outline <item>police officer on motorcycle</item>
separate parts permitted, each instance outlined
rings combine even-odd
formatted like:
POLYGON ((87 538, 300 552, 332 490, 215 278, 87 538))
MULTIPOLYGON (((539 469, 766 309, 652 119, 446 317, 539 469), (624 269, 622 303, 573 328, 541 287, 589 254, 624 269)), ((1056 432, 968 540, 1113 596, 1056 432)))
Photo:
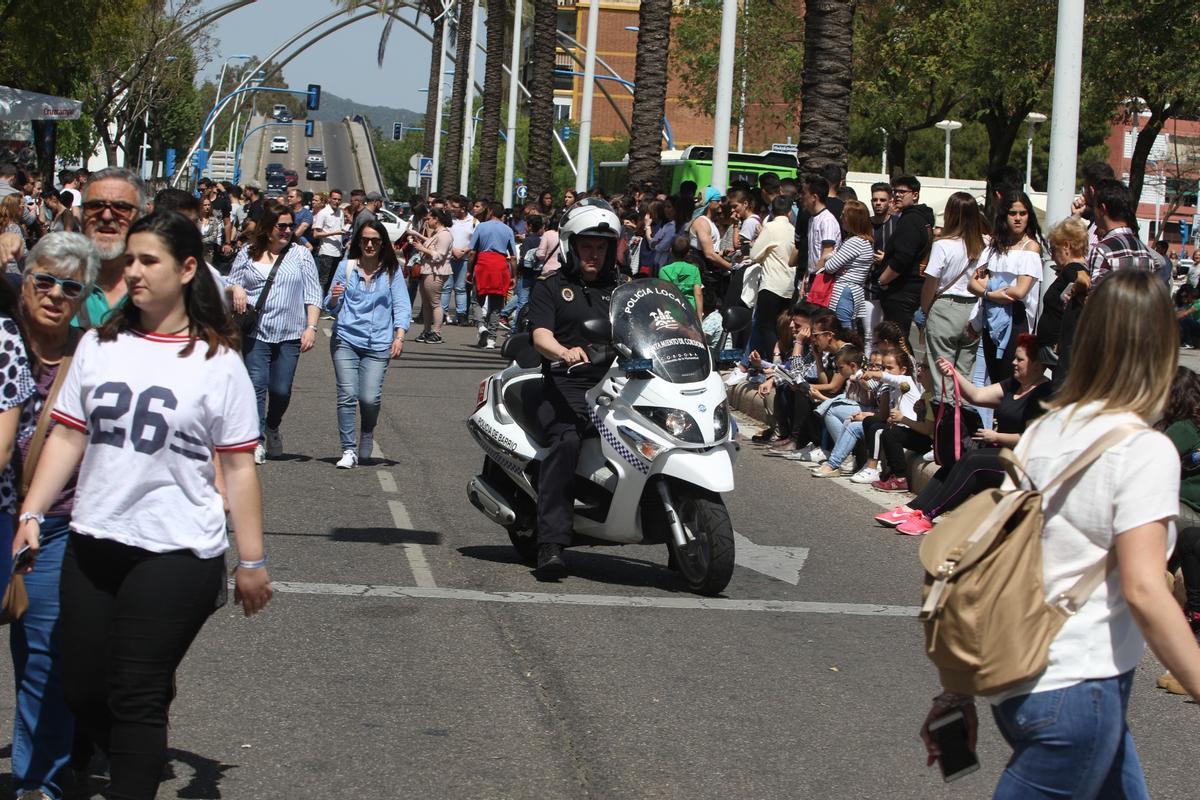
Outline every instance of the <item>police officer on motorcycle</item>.
POLYGON ((537 280, 529 300, 529 318, 533 344, 542 357, 545 391, 537 417, 549 440, 549 451, 538 476, 537 525, 538 546, 537 575, 544 579, 560 579, 567 573, 561 552, 571 543, 574 517, 574 477, 583 438, 592 433, 591 411, 585 393, 603 378, 608 365, 590 363, 583 323, 590 319, 608 319, 610 296, 618 281, 616 254, 622 224, 608 202, 590 197, 570 207, 563 215, 560 226, 561 269, 537 280))

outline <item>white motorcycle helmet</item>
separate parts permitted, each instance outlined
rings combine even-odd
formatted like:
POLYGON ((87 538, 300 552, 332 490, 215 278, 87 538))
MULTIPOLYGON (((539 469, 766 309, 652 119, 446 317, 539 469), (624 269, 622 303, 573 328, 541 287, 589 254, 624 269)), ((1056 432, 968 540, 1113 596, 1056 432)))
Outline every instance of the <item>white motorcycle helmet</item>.
POLYGON ((580 280, 580 266, 576 236, 595 236, 612 240, 598 278, 598 283, 615 283, 617 279, 616 264, 617 243, 621 234, 621 223, 611 205, 603 199, 589 197, 579 201, 564 212, 559 225, 561 272, 572 280, 580 280))

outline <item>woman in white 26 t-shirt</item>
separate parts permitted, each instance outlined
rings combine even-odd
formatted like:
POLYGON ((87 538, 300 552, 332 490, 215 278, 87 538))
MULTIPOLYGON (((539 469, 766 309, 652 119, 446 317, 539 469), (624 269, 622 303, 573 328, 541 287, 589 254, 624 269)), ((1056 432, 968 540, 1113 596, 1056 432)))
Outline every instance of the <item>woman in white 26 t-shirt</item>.
POLYGON ((88 332, 80 343, 51 416, 59 423, 47 441, 24 506, 13 548, 37 547, 41 518, 79 464, 79 475, 71 531, 62 567, 60 629, 64 694, 81 730, 108 755, 113 798, 153 798, 166 760, 168 710, 174 694, 173 675, 207 617, 224 602, 226 537, 222 499, 215 485, 214 452, 220 457, 238 545, 235 598, 248 616, 263 609, 272 596, 263 547, 260 492, 252 457, 259 433, 254 391, 239 354, 238 332, 222 307, 219 290, 204 266, 202 242, 196 225, 175 212, 161 211, 135 222, 127 236, 125 276, 129 298, 101 328, 88 332))
MULTIPOLYGON (((994 794, 995 800, 1124 798, 1138 800, 1149 797, 1126 714, 1135 670, 1147 644, 1193 697, 1200 699, 1200 649, 1163 578, 1175 534, 1174 520, 1179 510, 1180 458, 1169 439, 1146 425, 1161 416, 1176 367, 1179 340, 1170 300, 1161 280, 1151 272, 1131 270, 1112 274, 1090 298, 1078 326, 1069 375, 1044 416, 1024 433, 1015 452, 1033 486, 1044 487, 1105 434, 1128 425, 1120 440, 1081 473, 1043 496, 1044 524, 1041 538, 1043 582, 1048 601, 1071 588, 1091 566, 1114 557, 1106 577, 1050 643, 1047 668, 1033 680, 988 698, 998 728, 1013 752, 994 794)), ((968 722, 968 741, 974 742, 976 719, 972 697, 944 693, 935 699, 922 731, 931 764, 939 751, 928 731, 929 722, 960 705, 968 722)))

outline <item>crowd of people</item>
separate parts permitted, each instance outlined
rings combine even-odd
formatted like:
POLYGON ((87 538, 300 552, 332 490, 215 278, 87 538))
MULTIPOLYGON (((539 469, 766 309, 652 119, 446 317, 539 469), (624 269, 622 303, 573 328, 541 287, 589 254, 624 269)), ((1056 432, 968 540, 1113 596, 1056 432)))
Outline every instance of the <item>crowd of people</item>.
MULTIPOLYGON (((151 198, 141 180, 124 169, 65 170, 51 192, 10 165, 0 164, 0 257, 8 274, 0 284, 0 422, 11 446, 0 450, 0 533, 11 538, 30 603, 11 635, 18 696, 13 749, 14 779, 29 798, 56 798, 97 747, 110 759, 111 797, 151 797, 161 775, 174 672, 209 613, 224 603, 225 514, 238 541, 237 596, 251 615, 270 601, 255 464, 284 455, 282 428, 300 355, 316 346, 321 318, 328 318, 342 470, 372 458, 387 368, 402 355, 416 308, 423 328, 409 342, 442 345, 445 326, 474 326, 478 348, 494 351, 503 332, 530 329, 530 291, 564 264, 558 224, 582 196, 544 192, 518 209, 460 195, 423 197, 396 239, 375 215, 384 198, 360 189, 309 194, 292 187, 283 198, 265 198, 259 185, 201 181, 195 192, 165 188, 151 198), (132 614, 155 626, 152 641, 117 623, 132 614), (118 492, 101 488, 103 474, 128 475, 118 492), (108 653, 106 684, 91 665, 96 652, 108 653), (163 492, 143 489, 169 471, 163 492)), ((615 266, 623 281, 656 278, 676 284, 710 331, 730 305, 750 308, 753 323, 736 336, 745 356, 726 382, 752 384, 768 400, 772 422, 748 440, 766 456, 803 464, 814 478, 842 479, 883 492, 912 493, 917 471, 927 473, 921 491, 874 518, 900 533, 920 537, 967 499, 1006 480, 1001 448, 1016 449, 1046 475, 1050 460, 1033 456, 1081 435, 1070 411, 1096 401, 1155 423, 1165 434, 1145 450, 1177 453, 1183 464, 1176 560, 1186 586, 1185 620, 1200 641, 1200 378, 1182 366, 1160 398, 1118 379, 1100 387, 1100 353, 1128 353, 1141 372, 1167 363, 1161 348, 1200 334, 1200 300, 1178 291, 1176 322, 1153 332, 1159 349, 1138 350, 1096 307, 1132 326, 1174 287, 1172 264, 1141 241, 1129 192, 1106 165, 1088 165, 1073 216, 1042 232, 1034 206, 1013 174, 994 176, 985 205, 965 192, 951 194, 940 216, 922 202, 920 180, 908 175, 872 185, 869 204, 858 200, 838 166, 793 180, 768 173, 721 191, 684 183, 671 193, 646 185, 607 200, 616 214, 615 266), (1032 427, 1052 431, 1030 445, 1032 427), (1121 273, 1154 277, 1139 284, 1121 273)), ((1197 695, 1200 678, 1173 630, 1147 636, 1175 653, 1162 686, 1197 695)), ((1164 516, 1174 497, 1158 492, 1146 508, 1164 516)), ((1098 496, 1127 495, 1119 482, 1095 487, 1098 496)), ((1124 531, 1118 509, 1103 547, 1124 531)))

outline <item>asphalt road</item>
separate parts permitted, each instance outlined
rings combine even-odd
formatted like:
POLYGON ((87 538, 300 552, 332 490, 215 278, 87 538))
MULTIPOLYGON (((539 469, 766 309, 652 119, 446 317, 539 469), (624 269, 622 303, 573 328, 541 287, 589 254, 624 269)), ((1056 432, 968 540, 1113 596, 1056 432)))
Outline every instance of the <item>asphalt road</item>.
MULTIPOLYGON (((924 765, 917 729, 937 688, 912 611, 921 593, 916 541, 873 526, 869 518, 887 498, 856 495, 841 481, 817 481, 795 465, 743 450, 729 504, 738 531, 757 545, 808 548, 795 585, 739 566, 725 596, 731 600, 699 602, 678 587, 660 546, 570 550, 571 576, 558 586, 539 583, 516 561, 504 534, 466 502, 463 488, 481 460, 465 428, 480 378, 501 365, 496 353, 473 348, 473 331, 455 328, 440 347, 412 343, 388 375, 377 440, 386 458, 351 471, 338 471, 333 382, 326 336, 301 360, 293 402, 282 429, 287 456, 262 467, 270 570, 280 592, 265 614, 248 621, 230 606, 212 617, 181 668, 171 727, 172 763, 161 797, 316 800, 330 797, 455 798, 974 798, 987 797, 1008 753, 985 712, 979 747, 982 770, 949 787, 924 765)), ((1194 797, 1197 769, 1184 735, 1195 729, 1196 707, 1152 688, 1159 669, 1149 657, 1139 672, 1130 714, 1154 798, 1194 797)), ((11 718, 12 699, 0 697, 0 718, 11 718)))
POLYGON ((282 164, 284 168, 296 170, 298 177, 298 185, 302 190, 317 192, 338 188, 342 189, 347 203, 350 190, 359 186, 359 177, 352 150, 350 135, 344 123, 315 122, 313 138, 305 138, 303 120, 297 120, 299 124, 271 126, 263 129, 253 135, 245 146, 246 153, 252 153, 252 157, 243 156, 246 162, 243 174, 244 179, 253 178, 265 187, 265 172, 267 164, 277 162, 282 164), (324 181, 307 179, 305 167, 309 147, 322 147, 327 167, 327 177, 324 181), (269 148, 271 139, 278 135, 288 137, 289 153, 270 153, 269 148))

